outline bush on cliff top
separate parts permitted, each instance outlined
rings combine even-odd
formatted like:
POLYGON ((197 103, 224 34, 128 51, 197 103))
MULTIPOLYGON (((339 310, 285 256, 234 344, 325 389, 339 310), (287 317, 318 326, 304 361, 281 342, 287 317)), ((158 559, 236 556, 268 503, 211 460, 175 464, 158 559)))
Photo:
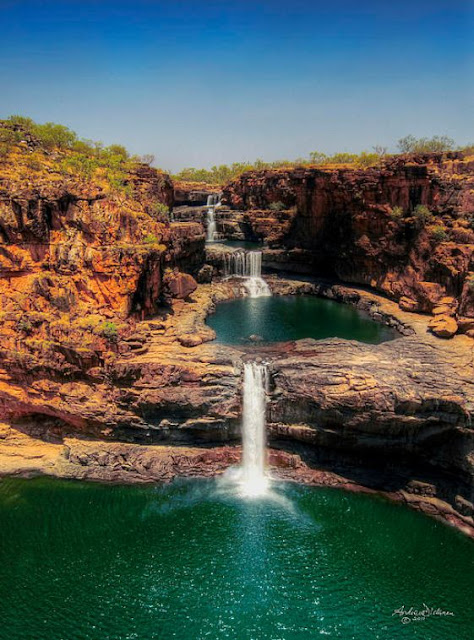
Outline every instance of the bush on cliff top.
MULTIPOLYGON (((0 122, 0 156, 6 156, 13 148, 21 143, 26 144, 32 152, 37 150, 47 154, 54 167, 62 174, 89 180, 93 178, 103 178, 113 190, 128 191, 127 174, 136 167, 137 163, 142 162, 149 164, 154 160, 153 156, 130 156, 125 147, 116 143, 106 147, 103 143, 79 138, 77 134, 66 126, 50 122, 39 124, 35 122, 30 118, 18 115, 13 115, 0 122)), ((27 164, 33 169, 39 169, 41 165, 38 158, 28 158, 27 164)))
POLYGON ((453 150, 455 147, 455 141, 451 138, 445 135, 441 136, 434 136, 431 138, 415 138, 412 134, 398 140, 398 147, 402 153, 424 153, 441 152, 453 150))

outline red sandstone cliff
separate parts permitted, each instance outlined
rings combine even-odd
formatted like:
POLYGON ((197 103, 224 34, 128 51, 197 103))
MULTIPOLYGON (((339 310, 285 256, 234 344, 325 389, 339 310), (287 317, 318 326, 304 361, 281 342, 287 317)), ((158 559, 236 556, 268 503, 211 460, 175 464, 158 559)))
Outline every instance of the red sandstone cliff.
POLYGON ((204 236, 201 225, 194 223, 170 225, 167 208, 173 205, 173 185, 167 175, 145 165, 136 164, 127 173, 125 183, 117 188, 98 173, 91 179, 60 173, 62 153, 33 151, 26 145, 19 144, 0 160, 0 361, 8 370, 55 371, 65 376, 97 371, 112 356, 119 338, 130 334, 136 320, 154 313, 167 297, 188 295, 196 287, 191 277, 178 271, 192 271, 203 261, 204 236))
MULTIPOLYGON (((368 285, 400 301, 408 309, 429 312, 447 302, 450 314, 456 310, 460 316, 474 317, 474 160, 459 153, 410 157, 399 156, 385 162, 382 166, 367 169, 337 168, 302 168, 248 172, 224 188, 224 201, 236 209, 245 210, 254 235, 268 241, 271 247, 288 250, 286 265, 299 258, 296 249, 309 251, 313 273, 340 278, 345 281, 368 285), (425 205, 431 215, 416 214, 418 205, 425 205), (268 210, 272 203, 281 203, 283 211, 268 210), (456 302, 442 300, 451 296, 456 302)), ((309 263, 307 254, 300 262, 309 263)))

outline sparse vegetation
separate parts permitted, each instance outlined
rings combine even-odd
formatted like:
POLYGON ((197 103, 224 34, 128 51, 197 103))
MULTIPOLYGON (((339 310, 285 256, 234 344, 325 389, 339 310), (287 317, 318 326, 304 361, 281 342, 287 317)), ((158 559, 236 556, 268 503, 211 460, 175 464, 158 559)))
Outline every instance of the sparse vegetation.
POLYGON ((146 244, 158 244, 159 242, 159 240, 157 236, 153 234, 149 234, 144 237, 143 242, 146 244))
POLYGON ((448 234, 446 230, 443 226, 439 225, 435 225, 431 230, 431 235, 433 239, 437 242, 443 242, 447 240, 448 238, 448 234))
POLYGON ((452 150, 455 148, 455 141, 451 138, 445 135, 441 136, 434 136, 431 138, 416 138, 412 135, 408 135, 398 141, 398 147, 402 153, 419 153, 440 152, 452 150))
POLYGON ((420 225, 425 226, 430 219, 432 218, 432 214, 426 205, 417 205, 414 210, 413 216, 420 225))
POLYGON ((110 321, 106 321, 99 325, 96 332, 111 342, 117 342, 118 338, 118 329, 116 324, 110 321))
MULTIPOLYGON (((393 154, 389 154, 386 146, 376 145, 372 147, 373 151, 364 151, 360 153, 338 152, 330 155, 320 151, 310 151, 308 158, 299 158, 292 160, 285 159, 269 162, 259 159, 253 162, 238 162, 227 165, 214 166, 208 169, 188 167, 173 176, 175 180, 190 182, 202 182, 210 184, 224 184, 239 177, 243 172, 268 169, 291 168, 299 166, 352 165, 358 168, 364 168, 376 165, 393 154)), ((409 134, 398 141, 397 145, 401 153, 423 153, 456 150, 466 153, 474 153, 474 145, 458 147, 450 137, 436 135, 430 138, 417 138, 409 134)))
POLYGON ((29 150, 30 154, 26 161, 27 167, 38 171, 43 165, 46 153, 50 165, 61 174, 89 181, 94 178, 105 180, 113 191, 129 191, 128 178, 130 173, 139 162, 152 163, 155 157, 149 155, 141 157, 130 156, 124 146, 116 144, 105 147, 102 143, 79 138, 77 134, 64 125, 48 122, 44 124, 35 123, 31 118, 14 115, 0 122, 0 158, 6 157, 15 146, 29 150))
POLYGON ((282 211, 286 209, 286 208, 285 204, 280 201, 276 201, 278 202, 271 202, 268 208, 273 211, 282 211))
POLYGON ((396 207, 393 207, 390 213, 391 218, 395 220, 398 220, 404 217, 404 212, 403 208, 399 206, 394 206, 396 207))
POLYGON ((159 221, 166 220, 169 218, 169 207, 164 204, 160 202, 154 202, 150 208, 149 214, 155 219, 159 221))
POLYGON ((18 331, 19 331, 26 334, 30 334, 33 330, 33 326, 30 320, 26 317, 23 317, 18 321, 17 326, 18 331))

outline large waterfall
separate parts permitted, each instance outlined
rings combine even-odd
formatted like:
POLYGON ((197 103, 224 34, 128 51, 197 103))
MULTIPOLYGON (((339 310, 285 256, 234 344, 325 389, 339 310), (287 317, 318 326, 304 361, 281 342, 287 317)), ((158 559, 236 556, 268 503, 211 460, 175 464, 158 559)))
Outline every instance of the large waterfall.
POLYGON ((248 496, 258 496, 266 492, 268 485, 268 479, 265 473, 265 451, 266 393, 268 381, 267 367, 263 364, 253 362, 244 364, 243 405, 243 422, 242 426, 243 438, 243 448, 241 474, 241 482, 242 492, 248 496))
POLYGON ((250 297, 255 298, 255 297, 270 296, 271 292, 269 287, 265 281, 261 276, 262 262, 262 251, 235 251, 224 256, 224 275, 228 277, 235 276, 245 278, 243 283, 250 297))
POLYGON ((207 212, 206 219, 207 225, 206 238, 206 242, 214 242, 216 239, 216 231, 215 210, 219 203, 219 197, 215 194, 210 194, 207 199, 207 212))

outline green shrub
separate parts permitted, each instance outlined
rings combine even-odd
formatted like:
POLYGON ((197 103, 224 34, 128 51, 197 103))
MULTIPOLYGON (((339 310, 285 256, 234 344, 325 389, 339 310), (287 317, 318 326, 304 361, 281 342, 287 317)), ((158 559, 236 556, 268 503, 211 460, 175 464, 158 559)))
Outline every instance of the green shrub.
POLYGON ((395 220, 398 220, 404 217, 404 212, 403 208, 399 206, 394 206, 396 207, 393 207, 390 213, 390 217, 395 220))
POLYGON ((445 135, 441 136, 434 136, 431 138, 415 138, 412 134, 398 140, 398 147, 402 153, 417 153, 440 152, 452 150, 454 148, 455 144, 454 140, 445 135))
POLYGON ((446 230, 443 226, 439 225, 435 225, 431 230, 431 235, 433 239, 437 242, 442 242, 447 240, 448 238, 448 234, 446 230))
POLYGON ((268 208, 273 211, 282 211, 286 209, 286 208, 285 204, 280 201, 278 201, 270 203, 268 208))
POLYGON ((328 161, 328 155, 322 152, 314 151, 309 154, 311 164, 323 164, 328 161))
POLYGON ((28 334, 32 333, 33 326, 29 319, 27 317, 23 317, 18 321, 17 326, 18 331, 28 334))
POLYGON ((159 240, 157 236, 153 234, 148 234, 143 240, 144 243, 147 244, 158 244, 159 242, 159 240))
POLYGON ((432 218, 432 214, 426 205, 417 205, 414 210, 413 215, 417 222, 423 225, 423 226, 432 218))
POLYGON ((357 165, 363 168, 376 165, 380 162, 381 156, 377 153, 372 153, 364 151, 360 153, 355 161, 357 165))
POLYGON ((115 323, 108 321, 98 326, 98 333, 111 342, 117 342, 118 338, 118 329, 115 323))
POLYGON ((150 214, 155 220, 159 221, 168 220, 169 216, 169 207, 161 202, 154 202, 150 208, 150 214))

